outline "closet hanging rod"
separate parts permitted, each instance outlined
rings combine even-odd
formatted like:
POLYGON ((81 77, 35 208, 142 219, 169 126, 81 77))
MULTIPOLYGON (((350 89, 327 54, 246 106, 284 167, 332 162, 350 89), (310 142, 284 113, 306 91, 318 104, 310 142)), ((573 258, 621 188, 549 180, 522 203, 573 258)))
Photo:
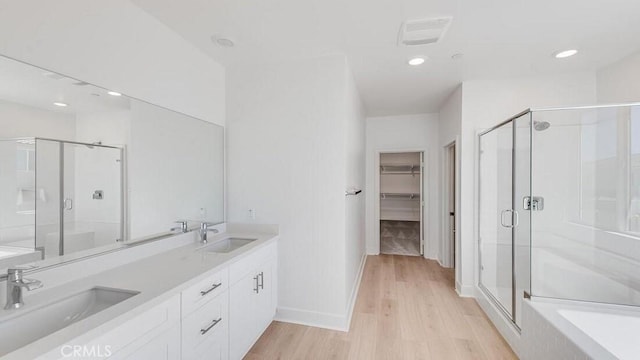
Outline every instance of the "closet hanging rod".
POLYGON ((411 200, 415 201, 420 200, 420 194, 416 193, 380 193, 380 197, 381 199, 392 200, 411 200))
POLYGON ((380 170, 382 174, 415 174, 420 172, 421 166, 418 164, 392 164, 386 165, 382 164, 384 165, 380 165, 380 170))

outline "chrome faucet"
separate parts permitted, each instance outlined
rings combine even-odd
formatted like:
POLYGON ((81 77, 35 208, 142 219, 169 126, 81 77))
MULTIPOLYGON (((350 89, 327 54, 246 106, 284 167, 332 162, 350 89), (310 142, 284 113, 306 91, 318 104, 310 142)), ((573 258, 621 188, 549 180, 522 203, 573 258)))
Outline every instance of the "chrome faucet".
POLYGON ((203 243, 207 243, 207 236, 208 232, 211 232, 215 234, 219 232, 217 231, 219 230, 212 228, 209 227, 216 224, 211 223, 203 222, 202 221, 199 232, 200 236, 200 241, 203 243))
POLYGON ((36 280, 23 278, 23 274, 24 270, 32 269, 36 267, 29 267, 25 268, 21 267, 17 267, 8 269, 7 276, 7 301, 4 309, 8 310, 11 309, 19 309, 24 305, 23 298, 23 289, 25 288, 29 291, 40 288, 44 285, 40 281, 36 280))
POLYGON ((183 233, 187 233, 188 231, 188 221, 184 220, 180 221, 176 221, 175 223, 179 224, 181 226, 172 228, 169 230, 172 231, 172 232, 178 230, 183 233))

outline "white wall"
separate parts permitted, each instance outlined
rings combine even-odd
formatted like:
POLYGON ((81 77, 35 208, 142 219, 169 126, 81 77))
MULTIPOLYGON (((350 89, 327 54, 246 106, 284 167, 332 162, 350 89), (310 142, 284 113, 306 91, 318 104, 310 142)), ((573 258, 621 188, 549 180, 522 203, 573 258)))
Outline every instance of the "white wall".
POLYGON ((460 136, 461 131, 462 111, 462 98, 463 94, 462 89, 462 84, 460 84, 449 96, 442 105, 439 110, 439 134, 440 146, 442 147, 446 146, 456 140, 457 137, 460 136))
POLYGON ((615 63, 601 69, 597 73, 597 98, 599 103, 609 103, 640 102, 640 52, 637 52, 615 63))
MULTIPOLYGON (((457 214, 455 228, 459 228, 460 220, 460 216, 458 212, 460 201, 459 191, 460 187, 460 142, 462 115, 462 84, 452 92, 439 109, 439 150, 438 150, 441 184, 440 188, 444 190, 448 187, 445 183, 447 179, 446 175, 448 170, 447 157, 447 147, 455 141, 456 165, 455 164, 456 182, 454 188, 456 202, 455 207, 455 211, 457 214)), ((448 266, 453 266, 449 259, 449 253, 454 250, 452 244, 448 244, 450 227, 449 202, 448 196, 443 191, 440 201, 439 216, 441 245, 439 249, 438 258, 443 265, 448 266)), ((456 267, 456 288, 458 288, 460 283, 460 267, 456 267)), ((460 250, 460 245, 459 232, 456 231, 455 248, 460 250)), ((456 251, 456 256, 455 263, 460 265, 460 251, 456 251)))
MULTIPOLYGON (((347 110, 345 119, 346 125, 345 147, 346 151, 346 189, 353 188, 363 190, 365 183, 365 138, 366 130, 364 109, 357 88, 348 65, 345 69, 346 73, 346 104, 347 110)), ((366 255, 365 244, 365 192, 355 196, 347 196, 345 200, 346 204, 345 217, 345 229, 346 251, 345 257, 346 275, 345 293, 349 298, 350 306, 354 306, 364 259, 366 255)), ((349 314, 353 309, 348 309, 349 314)))
POLYGON ((433 259, 437 257, 439 245, 439 223, 437 218, 439 199, 438 187, 439 183, 439 175, 438 163, 439 145, 438 114, 417 114, 367 118, 366 127, 366 222, 367 254, 380 254, 379 228, 375 222, 379 194, 375 193, 376 181, 379 172, 376 163, 376 153, 382 151, 393 151, 402 150, 425 151, 425 199, 426 203, 424 216, 425 236, 425 257, 433 259))
POLYGON ((225 124, 225 72, 223 67, 205 55, 157 20, 127 0, 117 0, 98 2, 78 0, 44 1, 24 1, 0 0, 0 54, 4 55, 73 77, 218 124, 225 124))
POLYGON ((346 234, 357 236, 357 216, 358 199, 346 199, 344 193, 347 186, 360 187, 357 162, 360 144, 359 101, 348 70, 348 65, 344 56, 329 56, 280 64, 235 68, 229 71, 228 82, 227 154, 228 160, 228 221, 235 222, 275 223, 280 225, 279 304, 278 317, 284 320, 337 328, 346 328, 349 291, 346 272, 353 279, 353 263, 359 249, 351 243, 359 239, 344 238, 346 234), (255 219, 249 218, 249 209, 255 209, 255 219))

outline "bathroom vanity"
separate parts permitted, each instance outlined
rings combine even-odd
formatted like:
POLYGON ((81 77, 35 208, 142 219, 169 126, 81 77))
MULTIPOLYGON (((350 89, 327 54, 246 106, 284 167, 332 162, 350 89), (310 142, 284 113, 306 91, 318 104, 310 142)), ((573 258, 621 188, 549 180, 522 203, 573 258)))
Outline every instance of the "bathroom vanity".
POLYGON ((24 305, 21 309, 0 311, 0 353, 2 359, 61 359, 75 356, 79 358, 142 359, 241 359, 274 319, 277 302, 277 226, 220 225, 220 233, 209 237, 207 244, 201 243, 197 231, 176 235, 165 239, 38 272, 32 272, 27 275, 42 282, 46 286, 25 294, 24 305))

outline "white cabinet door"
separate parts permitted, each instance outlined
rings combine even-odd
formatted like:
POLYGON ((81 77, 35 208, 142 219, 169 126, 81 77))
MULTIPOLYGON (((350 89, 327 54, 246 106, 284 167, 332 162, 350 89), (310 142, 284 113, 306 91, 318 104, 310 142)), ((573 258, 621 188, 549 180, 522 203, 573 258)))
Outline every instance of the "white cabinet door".
POLYGON ((272 259, 258 267, 259 285, 259 291, 256 297, 256 319, 258 322, 257 326, 260 335, 265 330, 272 321, 275 314, 275 304, 273 300, 273 293, 276 289, 274 287, 276 283, 275 278, 275 260, 272 259))
POLYGON ((252 346, 258 335, 259 330, 257 320, 257 304, 256 300, 257 292, 257 280, 255 279, 257 272, 253 275, 249 274, 233 285, 230 290, 229 303, 229 314, 230 322, 229 326, 230 338, 230 359, 241 359, 252 346))
POLYGON ((275 258, 269 258, 231 287, 230 298, 230 359, 234 360, 243 358, 273 320, 276 305, 274 294, 277 282, 275 278, 276 274, 275 258))
POLYGON ((178 323, 176 326, 147 342, 141 344, 135 343, 128 346, 123 349, 109 358, 112 360, 174 360, 180 358, 180 327, 178 323))

